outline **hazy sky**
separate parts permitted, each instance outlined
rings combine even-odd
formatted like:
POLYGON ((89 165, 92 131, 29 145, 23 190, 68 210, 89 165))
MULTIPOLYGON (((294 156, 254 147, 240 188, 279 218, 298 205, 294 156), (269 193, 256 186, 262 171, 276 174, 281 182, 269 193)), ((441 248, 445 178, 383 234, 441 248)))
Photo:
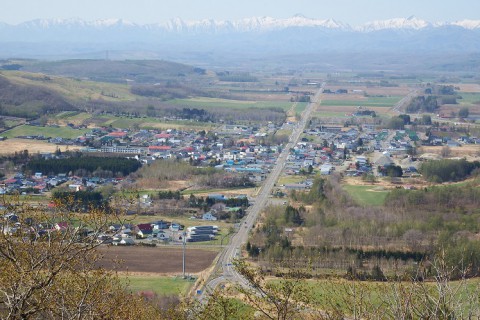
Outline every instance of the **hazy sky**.
POLYGON ((309 0, 156 0, 1 0, 0 21, 12 24, 17 24, 22 22, 39 18, 80 18, 88 21, 92 20, 112 18, 120 18, 141 24, 159 22, 179 17, 185 20, 196 20, 210 18, 221 20, 225 19, 232 20, 256 16, 270 16, 276 18, 285 18, 302 13, 305 17, 323 19, 332 18, 355 26, 369 21, 403 17, 415 16, 432 22, 443 21, 453 21, 467 19, 480 20, 480 0, 457 0, 453 1, 441 0, 309 0))

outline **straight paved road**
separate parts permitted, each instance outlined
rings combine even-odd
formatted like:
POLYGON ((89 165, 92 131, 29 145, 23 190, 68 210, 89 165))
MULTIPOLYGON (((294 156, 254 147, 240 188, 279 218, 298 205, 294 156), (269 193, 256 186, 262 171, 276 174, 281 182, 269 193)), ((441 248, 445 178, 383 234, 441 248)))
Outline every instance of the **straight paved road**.
POLYGON ((208 298, 208 292, 212 291, 221 283, 226 281, 238 283, 242 285, 248 286, 247 281, 240 275, 236 271, 233 265, 234 259, 240 255, 241 249, 248 239, 248 235, 260 213, 265 206, 269 196, 284 167, 290 149, 295 146, 308 123, 312 113, 318 104, 324 85, 324 83, 317 92, 302 114, 300 120, 296 125, 286 145, 279 156, 276 164, 264 183, 253 204, 247 211, 246 217, 236 234, 232 237, 230 242, 220 254, 214 267, 210 277, 206 282, 201 293, 197 297, 201 302, 208 298))

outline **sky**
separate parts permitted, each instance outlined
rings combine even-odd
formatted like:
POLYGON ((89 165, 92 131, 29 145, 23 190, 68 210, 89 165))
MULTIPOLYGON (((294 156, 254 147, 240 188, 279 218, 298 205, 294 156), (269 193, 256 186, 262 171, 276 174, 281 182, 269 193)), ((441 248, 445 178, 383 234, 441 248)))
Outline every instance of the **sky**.
POLYGON ((432 22, 448 22, 466 19, 480 20, 480 0, 457 0, 453 1, 441 0, 310 0, 156 0, 1 0, 0 22, 15 24, 36 19, 62 18, 60 19, 78 18, 88 21, 103 19, 118 18, 141 24, 164 22, 177 17, 186 20, 214 19, 219 20, 235 20, 251 17, 269 16, 275 18, 287 18, 300 13, 308 18, 325 19, 331 18, 354 26, 375 20, 382 20, 394 18, 405 18, 412 16, 432 22))

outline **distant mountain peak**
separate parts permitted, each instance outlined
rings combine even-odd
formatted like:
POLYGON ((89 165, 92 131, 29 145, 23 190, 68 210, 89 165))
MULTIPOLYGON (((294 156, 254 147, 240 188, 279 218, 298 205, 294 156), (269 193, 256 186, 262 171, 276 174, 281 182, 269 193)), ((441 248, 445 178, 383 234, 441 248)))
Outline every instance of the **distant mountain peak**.
POLYGON ((297 14, 288 18, 275 18, 267 16, 245 18, 237 20, 220 20, 208 19, 187 21, 177 17, 163 23, 149 24, 139 24, 116 18, 87 21, 78 18, 62 19, 37 19, 12 26, 7 24, 0 23, 2 30, 8 29, 12 31, 19 30, 31 30, 44 34, 48 29, 53 35, 55 30, 75 31, 80 33, 84 30, 91 32, 97 32, 105 29, 113 32, 117 29, 130 30, 137 32, 150 32, 198 34, 224 34, 238 32, 266 32, 291 28, 317 28, 328 30, 359 32, 365 33, 382 30, 390 30, 394 31, 409 30, 409 31, 450 26, 471 30, 480 29, 480 20, 464 20, 453 22, 433 23, 420 19, 413 15, 406 18, 397 18, 373 21, 354 27, 331 18, 327 19, 319 19, 309 18, 302 14, 297 14))
POLYGON ((474 20, 466 19, 464 20, 458 21, 451 23, 452 25, 460 27, 467 29, 473 30, 474 29, 480 29, 480 20, 474 20))
POLYGON ((378 20, 367 23, 357 28, 357 30, 362 31, 374 31, 388 29, 412 29, 417 30, 433 26, 431 23, 413 16, 406 18, 396 18, 384 20, 378 20))
POLYGON ((204 52, 210 52, 206 56, 211 57, 211 52, 249 52, 263 55, 270 54, 315 53, 327 51, 346 52, 361 51, 422 52, 480 52, 480 20, 462 20, 454 22, 431 23, 414 16, 375 21, 354 27, 333 19, 317 19, 298 14, 287 18, 275 18, 267 16, 251 17, 235 20, 224 20, 206 19, 190 21, 176 18, 163 22, 147 24, 137 24, 121 19, 107 19, 87 21, 76 18, 68 19, 38 19, 14 25, 0 23, 0 42, 2 46, 0 57, 22 56, 29 57, 44 56, 57 57, 63 54, 69 56, 89 56, 98 57, 99 51, 103 58, 104 50, 127 50, 130 54, 149 57, 165 55, 177 57, 178 53, 199 52, 198 57, 202 57, 204 52))

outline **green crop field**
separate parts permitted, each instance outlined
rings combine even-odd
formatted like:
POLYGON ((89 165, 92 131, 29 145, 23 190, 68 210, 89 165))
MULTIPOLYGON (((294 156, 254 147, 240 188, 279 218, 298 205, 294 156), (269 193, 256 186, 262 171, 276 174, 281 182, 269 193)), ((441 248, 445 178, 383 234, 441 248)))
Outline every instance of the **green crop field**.
POLYGON ((104 121, 97 124, 101 126, 111 126, 115 128, 132 128, 138 125, 139 128, 148 129, 167 129, 171 128, 180 129, 192 129, 196 130, 209 129, 215 125, 211 123, 181 120, 177 121, 168 121, 162 120, 158 118, 147 117, 141 118, 117 117, 113 116, 100 116, 94 118, 104 121))
POLYGON ((289 135, 293 132, 292 131, 291 129, 280 129, 275 132, 275 136, 291 136, 289 135))
POLYGON ((370 206, 380 206, 385 203, 385 199, 389 191, 381 190, 379 191, 375 190, 375 186, 344 185, 344 188, 349 194, 359 205, 370 206))
POLYGON ((75 122, 79 122, 92 118, 93 115, 85 112, 70 111, 66 111, 60 113, 55 116, 55 118, 67 121, 75 122))
POLYGON ((16 121, 18 120, 5 120, 4 122, 7 127, 12 127, 20 124, 21 122, 20 120, 16 121))
POLYGON ((400 96, 392 96, 388 97, 367 97, 367 99, 351 100, 323 100, 320 105, 329 106, 351 106, 374 107, 390 107, 394 105, 403 98, 400 96))
POLYGON ((127 285, 129 290, 133 292, 144 291, 152 291, 160 296, 177 295, 185 295, 194 283, 194 280, 187 280, 180 277, 176 277, 152 276, 128 275, 124 280, 127 285))
POLYGON ((189 99, 178 99, 170 100, 169 103, 182 106, 189 107, 193 107, 200 108, 198 107, 209 108, 236 108, 240 109, 247 108, 281 108, 284 110, 288 110, 292 105, 292 103, 287 101, 247 101, 233 100, 210 98, 193 98, 189 99))
POLYGON ((44 127, 25 125, 21 125, 5 132, 1 134, 9 138, 13 138, 19 136, 42 135, 46 137, 58 137, 71 139, 82 135, 89 131, 89 129, 73 129, 69 127, 44 127))
POLYGON ((290 175, 286 176, 281 176, 278 180, 277 185, 294 184, 299 183, 305 180, 307 178, 304 176, 293 175, 290 175))
POLYGON ((303 112, 307 106, 309 104, 305 102, 298 102, 296 106, 294 111, 296 112, 294 113, 299 113, 299 114, 303 112))
POLYGON ((461 99, 457 99, 457 101, 461 104, 465 104, 469 105, 474 104, 480 104, 480 93, 464 92, 460 92, 459 95, 463 98, 461 99))
POLYGON ((79 112, 77 111, 63 111, 65 112, 61 112, 55 116, 56 118, 61 119, 67 119, 75 116, 79 114, 79 112))

